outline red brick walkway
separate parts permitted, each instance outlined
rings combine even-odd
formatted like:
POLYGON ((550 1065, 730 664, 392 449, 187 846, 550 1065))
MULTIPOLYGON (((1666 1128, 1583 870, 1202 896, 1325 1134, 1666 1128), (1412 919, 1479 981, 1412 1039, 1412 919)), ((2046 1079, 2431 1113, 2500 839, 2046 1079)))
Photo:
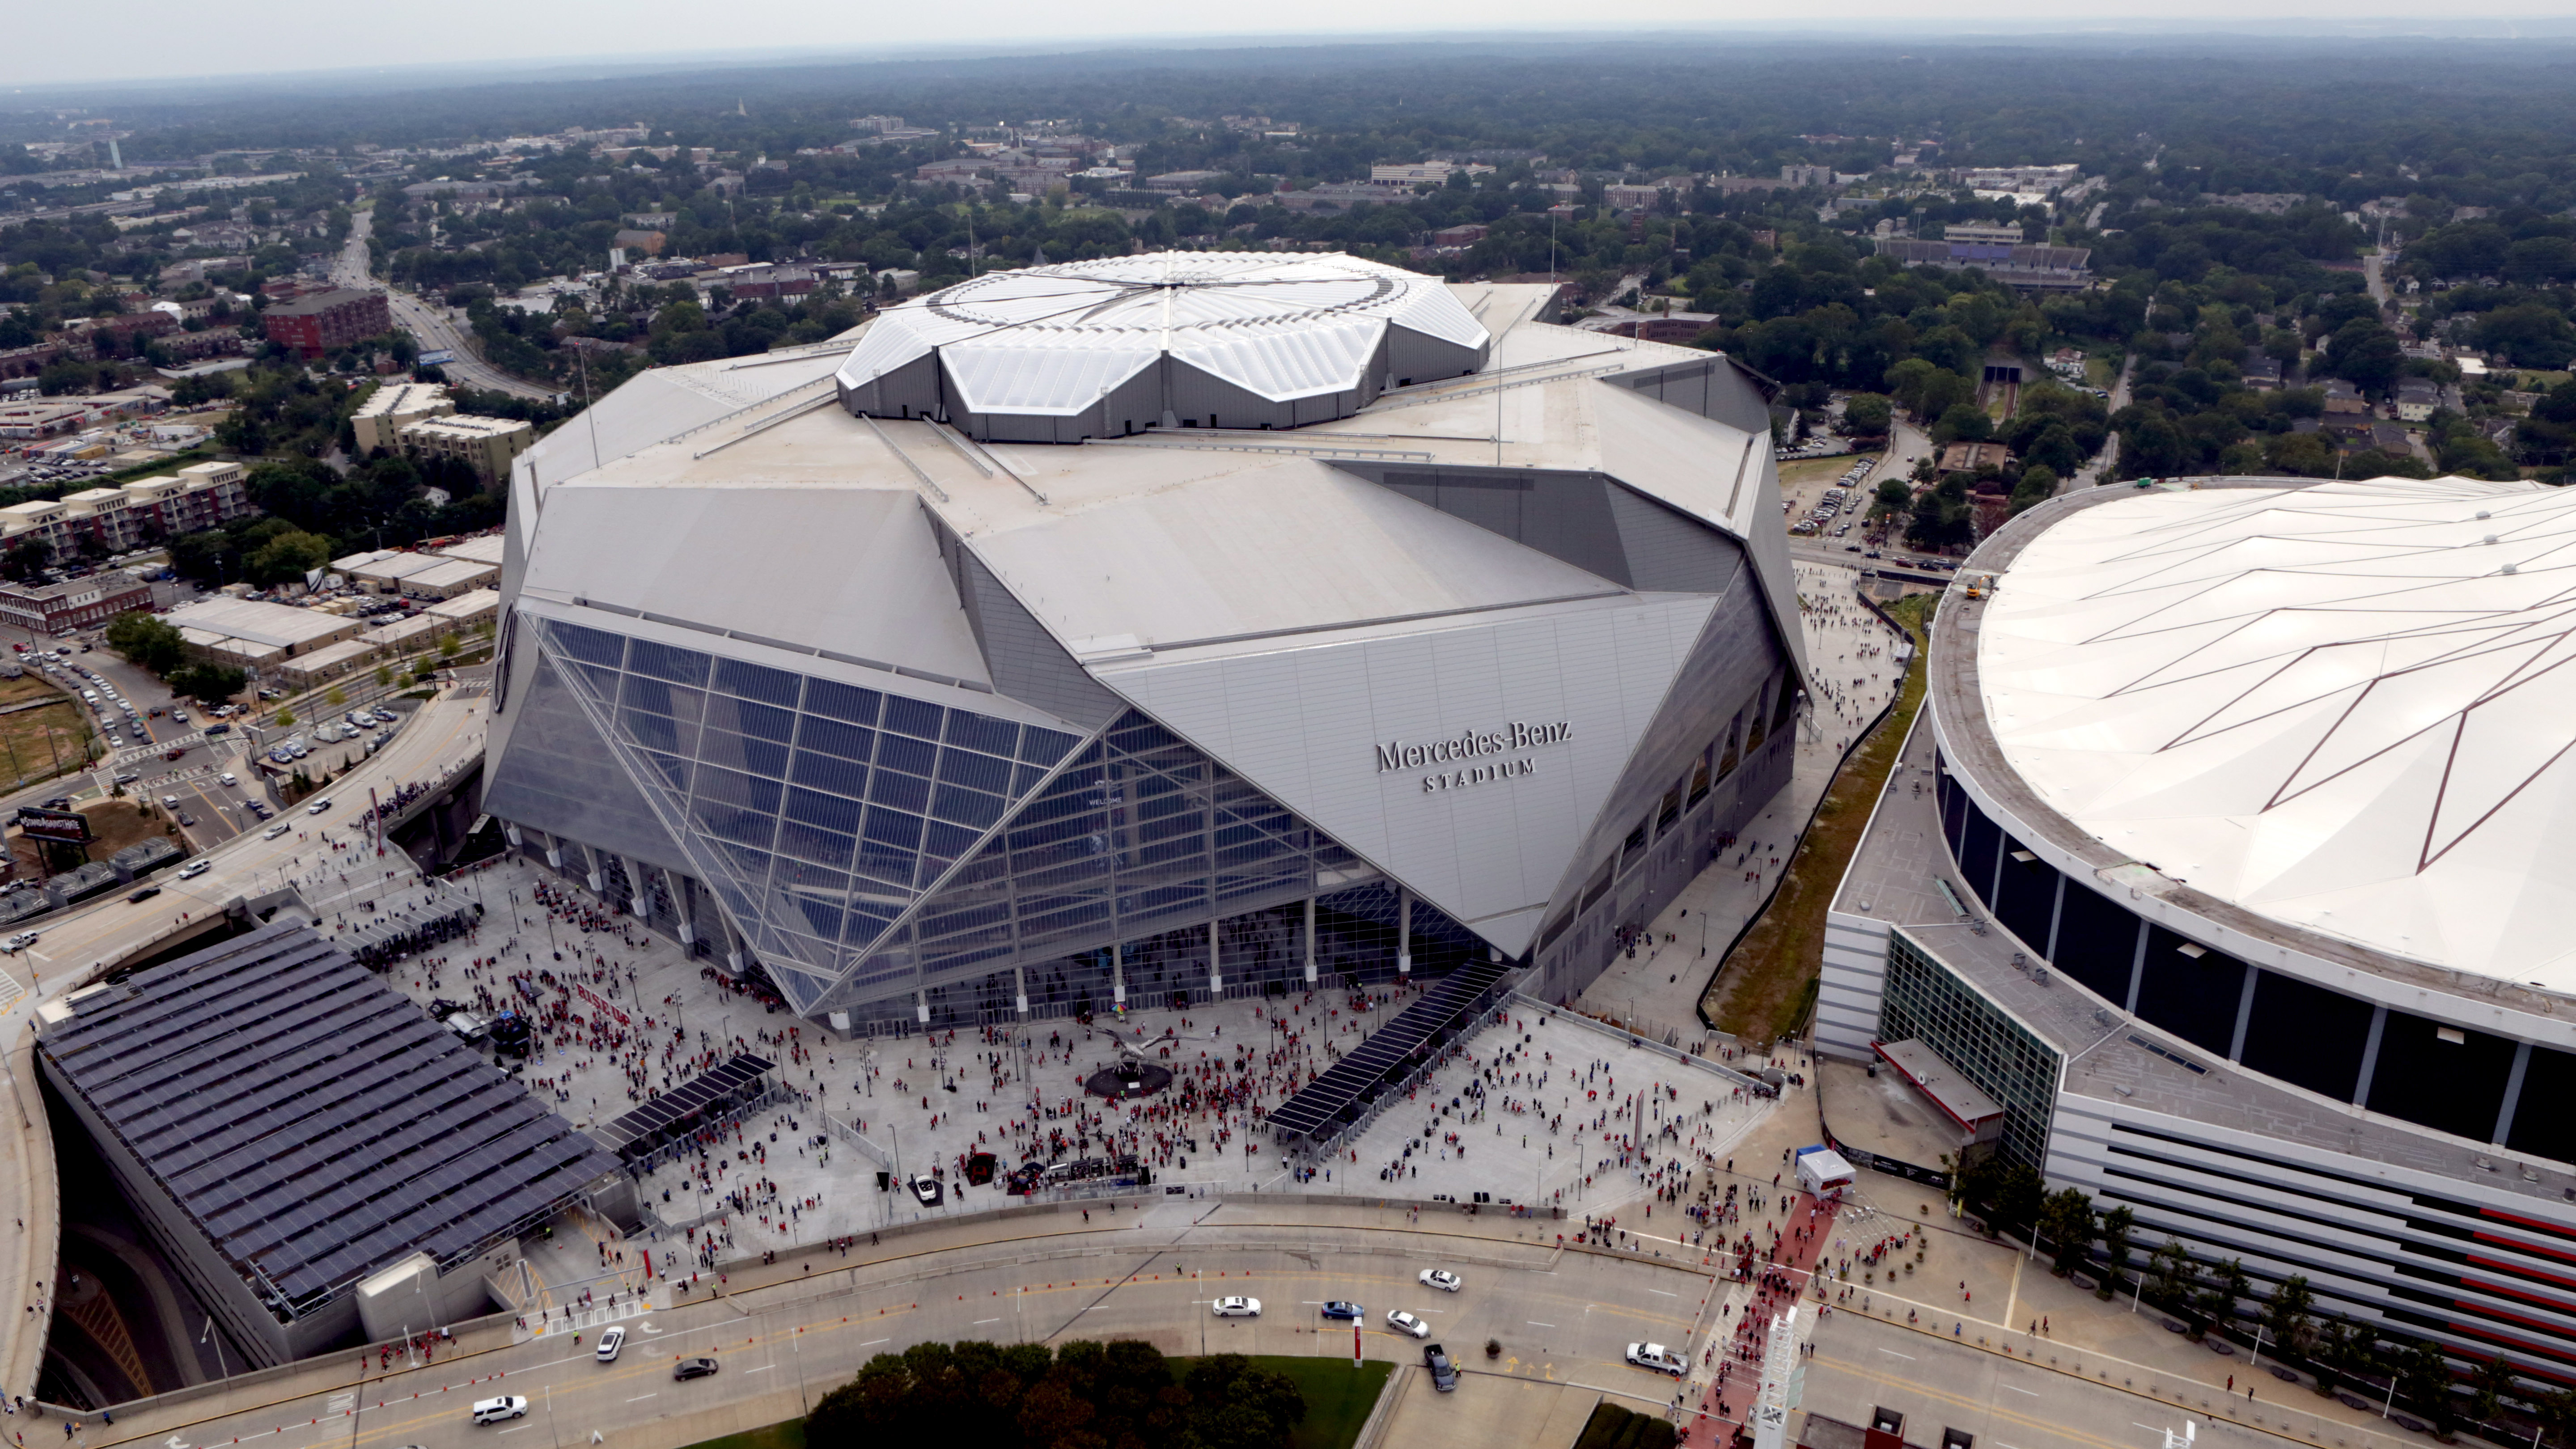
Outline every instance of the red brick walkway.
POLYGON ((1795 1191, 1785 1199, 1786 1220, 1772 1219, 1773 1243, 1749 1242, 1754 1233, 1737 1238, 1730 1246, 1734 1279, 1759 1285, 1739 1316, 1703 1352, 1703 1364, 1718 1366, 1721 1375, 1700 1397, 1698 1417, 1684 1427, 1684 1443, 1722 1444, 1737 1436, 1758 1392, 1773 1316, 1808 1292, 1812 1271, 1830 1248, 1836 1205, 1795 1191))

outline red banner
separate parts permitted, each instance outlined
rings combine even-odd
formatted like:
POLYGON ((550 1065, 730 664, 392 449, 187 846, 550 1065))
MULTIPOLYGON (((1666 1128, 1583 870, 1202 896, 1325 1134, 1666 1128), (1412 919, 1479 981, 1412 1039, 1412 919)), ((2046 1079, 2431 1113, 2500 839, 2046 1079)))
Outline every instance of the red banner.
POLYGON ((586 986, 575 984, 574 989, 579 996, 599 1010, 615 1017, 621 1024, 631 1027, 632 1024, 627 1014, 593 992, 586 986))

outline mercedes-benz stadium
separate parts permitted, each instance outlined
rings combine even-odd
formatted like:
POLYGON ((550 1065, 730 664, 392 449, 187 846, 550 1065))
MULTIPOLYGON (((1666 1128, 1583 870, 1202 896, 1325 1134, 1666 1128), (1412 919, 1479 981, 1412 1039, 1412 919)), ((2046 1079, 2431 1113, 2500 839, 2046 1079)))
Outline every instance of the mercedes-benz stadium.
POLYGON ((1451 284, 1348 256, 1170 252, 990 274, 894 307, 833 343, 646 372, 516 461, 485 805, 515 845, 811 1015, 851 1030, 901 1030, 1443 971, 1465 961, 1535 967, 1522 986, 1555 999, 1576 992, 1785 782, 1804 669, 1763 383, 1720 355, 1556 326, 1550 286, 1451 284))
POLYGON ((1994 1149, 2135 1215, 2140 1246, 2178 1237, 2205 1261, 2240 1258, 2260 1289, 2304 1274, 2327 1310, 2390 1323, 2561 1382, 2576 1382, 2576 976, 2566 926, 2576 867, 2554 841, 2576 828, 2576 643, 2567 589, 2576 576, 2576 493, 2527 483, 2382 478, 2368 483, 2248 479, 2089 490, 2033 508, 1986 540, 1939 602, 1926 709, 1834 902, 1819 1011, 1819 1048, 1853 1058, 1935 1055, 2001 1109, 1994 1149))

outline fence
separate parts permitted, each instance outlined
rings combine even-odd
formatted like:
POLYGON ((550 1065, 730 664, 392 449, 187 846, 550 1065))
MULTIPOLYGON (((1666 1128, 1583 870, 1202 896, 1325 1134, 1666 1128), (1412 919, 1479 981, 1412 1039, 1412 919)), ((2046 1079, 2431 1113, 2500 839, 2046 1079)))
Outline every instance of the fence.
POLYGON ((1623 1045, 1645 1050, 1684 1065, 1708 1071, 1733 1085, 1770 1095, 1774 1090, 1768 1082, 1680 1048, 1626 1031, 1568 1009, 1560 1008, 1514 991, 1509 998, 1517 1006, 1613 1039, 1623 1045))

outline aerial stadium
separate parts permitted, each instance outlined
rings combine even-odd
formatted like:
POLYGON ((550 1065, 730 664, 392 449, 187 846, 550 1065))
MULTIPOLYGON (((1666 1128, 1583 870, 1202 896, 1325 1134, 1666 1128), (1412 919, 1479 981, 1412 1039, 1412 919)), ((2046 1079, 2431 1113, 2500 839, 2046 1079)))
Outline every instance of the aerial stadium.
POLYGON ((1361 981, 1509 970, 1549 999, 1572 995, 1784 784, 1805 677, 1764 383, 1719 354, 1583 332, 1545 320, 1553 287, 1450 283, 1347 256, 1169 252, 988 274, 891 308, 834 342, 644 373, 516 464, 485 807, 523 851, 813 1018, 853 1032, 914 1030, 1361 981))
POLYGON ((2090 491, 2031 509, 1984 542, 1943 597, 1930 651, 1928 704, 1829 916, 1817 1038, 1825 1052, 1963 1079, 1985 1109, 1951 1115, 1963 1150, 1994 1150, 2135 1214, 2140 1247, 2178 1238, 2206 1262, 2240 1258, 2260 1290, 2303 1274, 2323 1308, 2576 1383, 2576 1300, 2565 1267, 2576 1246, 2576 966, 2564 928, 2576 876, 2561 840, 2576 828, 2576 633, 2576 495, 2537 484, 2384 478, 2364 483, 2253 479, 2090 491))

